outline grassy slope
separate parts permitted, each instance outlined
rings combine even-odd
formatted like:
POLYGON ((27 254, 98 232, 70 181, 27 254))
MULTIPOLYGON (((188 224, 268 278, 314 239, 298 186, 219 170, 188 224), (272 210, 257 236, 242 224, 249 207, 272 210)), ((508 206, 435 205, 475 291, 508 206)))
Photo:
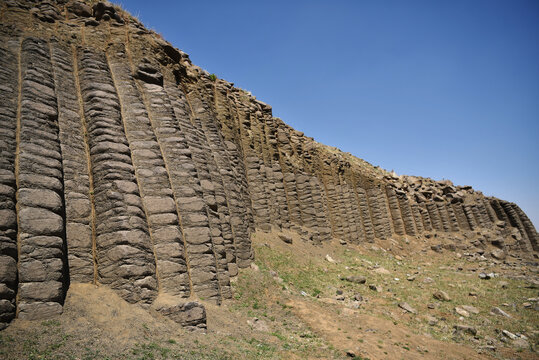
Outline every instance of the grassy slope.
POLYGON ((293 235, 293 244, 286 244, 275 234, 256 233, 253 239, 257 266, 242 271, 234 283, 235 298, 219 307, 207 304, 209 332, 205 335, 186 332, 176 324, 158 314, 124 302, 111 290, 86 284, 72 284, 63 315, 47 321, 16 321, 0 335, 0 358, 55 359, 264 359, 345 358, 348 349, 361 358, 380 358, 403 359, 428 358, 436 359, 517 358, 527 359, 538 358, 532 349, 537 346, 539 317, 537 311, 523 306, 527 299, 537 296, 537 290, 526 280, 507 278, 523 274, 530 275, 533 269, 525 265, 509 267, 502 263, 469 261, 453 252, 435 253, 431 251, 423 252, 402 240, 360 247, 331 244, 313 246, 293 235), (501 329, 528 336, 529 347, 520 348, 500 334, 501 329), (460 305, 474 305, 480 312, 461 319, 453 309, 460 305), (478 335, 454 334, 455 324, 464 324, 476 327, 478 335), (446 302, 437 301, 431 295, 437 290, 446 291, 452 300, 446 302), (489 280, 479 280, 478 271, 497 272, 502 276, 489 280), (350 275, 366 276, 366 284, 357 284, 342 279, 350 275), (511 314, 512 318, 489 314, 494 305, 511 314), (417 314, 407 313, 397 306, 404 301, 417 310, 417 314), (428 325, 427 314, 439 320, 435 326, 428 325), (370 284, 381 286, 381 293, 369 289, 370 284), (384 249, 401 249, 397 257, 384 249), (338 291, 342 291, 343 301, 335 298, 338 291), (337 261, 333 263, 326 260, 326 253, 337 261), (259 319, 259 325, 252 326, 253 317, 259 319), (380 267, 386 269, 390 274, 378 273, 380 267), (495 353, 485 347, 494 343, 495 353), (433 279, 433 283, 424 283, 426 277, 433 279), (415 274, 413 282, 406 280, 415 274), (508 285, 501 288, 502 280, 508 285))

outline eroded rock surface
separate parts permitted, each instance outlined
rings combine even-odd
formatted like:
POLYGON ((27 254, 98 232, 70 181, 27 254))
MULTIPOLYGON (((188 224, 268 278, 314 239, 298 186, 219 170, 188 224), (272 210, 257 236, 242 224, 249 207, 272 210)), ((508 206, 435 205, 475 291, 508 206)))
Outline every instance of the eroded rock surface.
POLYGON ((105 284, 118 292, 125 300, 149 307, 161 293, 186 300, 179 305, 159 310, 188 327, 205 328, 205 312, 202 304, 188 300, 195 298, 217 303, 232 297, 230 278, 253 261, 250 236, 256 228, 265 231, 281 229, 299 233, 302 239, 318 244, 334 238, 353 244, 406 236, 409 241, 438 234, 454 235, 455 243, 438 245, 440 251, 457 247, 495 248, 491 256, 499 260, 513 252, 530 253, 539 250, 538 236, 534 225, 516 204, 485 196, 469 187, 412 176, 397 176, 354 157, 318 143, 273 116, 271 106, 192 64, 188 55, 169 44, 116 6, 103 2, 7 0, 0 3, 0 329, 15 317, 37 319, 60 313, 70 282, 105 284))

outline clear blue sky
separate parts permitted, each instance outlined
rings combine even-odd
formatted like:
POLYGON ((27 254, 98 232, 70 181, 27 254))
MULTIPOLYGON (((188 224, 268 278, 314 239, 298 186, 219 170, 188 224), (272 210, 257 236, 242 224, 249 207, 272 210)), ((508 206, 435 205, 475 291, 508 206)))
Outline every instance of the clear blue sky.
POLYGON ((438 179, 448 178, 458 185, 471 185, 479 191, 518 203, 539 227, 539 0, 460 0, 442 1, 418 0, 280 1, 166 1, 126 0, 117 2, 177 47, 190 54, 194 63, 252 93, 259 99, 272 105, 275 116, 320 142, 337 147, 388 170, 438 179))

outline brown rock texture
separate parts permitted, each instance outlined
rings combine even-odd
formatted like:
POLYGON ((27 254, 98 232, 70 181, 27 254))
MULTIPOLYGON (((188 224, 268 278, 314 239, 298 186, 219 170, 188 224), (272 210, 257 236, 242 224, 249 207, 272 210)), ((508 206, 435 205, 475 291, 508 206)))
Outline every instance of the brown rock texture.
POLYGON ((467 233, 487 228, 499 235, 496 245, 506 251, 539 251, 539 238, 533 224, 516 204, 485 196, 469 187, 412 176, 396 176, 341 151, 318 143, 272 116, 272 108, 247 92, 209 74, 191 63, 188 55, 176 49, 116 6, 102 2, 0 0, 0 282, 0 328, 4 328, 14 318, 38 319, 60 313, 70 282, 105 284, 118 292, 127 301, 150 307, 160 295, 178 298, 177 304, 159 310, 190 326, 204 329, 205 310, 200 304, 187 300, 196 298, 217 303, 232 297, 230 278, 252 261, 250 234, 256 229, 266 231, 283 229, 295 231, 316 244, 336 238, 355 244, 405 235, 413 241, 428 233, 467 233))

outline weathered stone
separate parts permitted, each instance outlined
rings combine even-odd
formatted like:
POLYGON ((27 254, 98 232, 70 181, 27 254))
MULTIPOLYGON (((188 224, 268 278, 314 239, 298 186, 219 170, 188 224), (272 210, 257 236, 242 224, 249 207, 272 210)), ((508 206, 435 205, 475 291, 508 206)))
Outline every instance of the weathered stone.
POLYGON ((157 309, 161 314, 170 318, 188 329, 192 331, 206 331, 206 312, 204 306, 197 302, 186 302, 178 305, 161 307, 157 309))
POLYGON ((366 278, 363 276, 352 275, 344 278, 346 281, 355 283, 359 284, 363 284, 366 282, 366 278))
POLYGON ((441 301, 450 301, 451 299, 447 293, 443 291, 439 290, 434 293, 433 292, 433 297, 438 300, 441 301))
POLYGON ((37 302, 33 303, 23 303, 19 304, 19 311, 18 318, 25 320, 34 320, 45 319, 53 317, 53 316, 62 314, 63 310, 62 305, 56 302, 37 302))
POLYGON ((24 188, 19 190, 18 195, 18 199, 21 204, 29 207, 46 208, 54 212, 59 212, 62 207, 62 200, 59 195, 55 191, 43 189, 28 189, 24 188))
POLYGON ((68 5, 68 9, 75 14, 82 17, 88 17, 92 16, 92 8, 89 6, 83 3, 76 1, 74 1, 68 5))
POLYGON ((17 263, 15 259, 9 256, 0 256, 0 283, 6 283, 11 284, 15 282, 17 275, 17 263))
POLYGON ((291 237, 287 235, 281 234, 280 233, 279 238, 284 242, 290 244, 292 244, 293 241, 291 237))
POLYGON ((417 311, 407 303, 405 302, 403 303, 399 303, 398 305, 399 307, 407 312, 415 314, 417 314, 417 311))

